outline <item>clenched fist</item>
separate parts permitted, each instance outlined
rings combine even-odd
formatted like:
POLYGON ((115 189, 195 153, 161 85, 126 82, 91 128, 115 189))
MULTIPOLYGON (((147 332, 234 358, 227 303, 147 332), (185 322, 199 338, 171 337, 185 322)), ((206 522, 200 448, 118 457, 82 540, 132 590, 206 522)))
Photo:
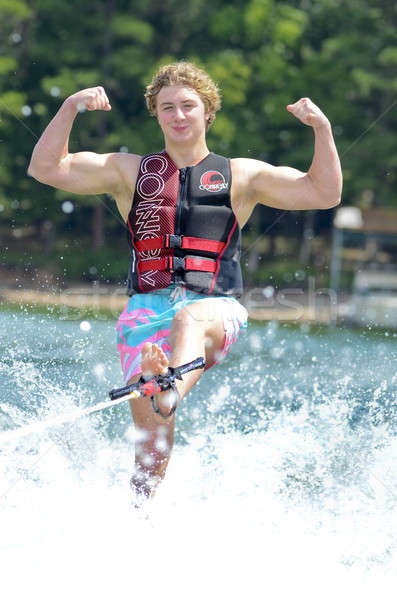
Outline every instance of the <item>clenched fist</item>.
POLYGON ((330 123, 327 118, 324 114, 309 98, 302 98, 294 104, 287 105, 286 109, 290 112, 302 122, 306 125, 316 128, 330 123))
POLYGON ((99 110, 111 111, 111 106, 107 96, 103 87, 97 86, 98 87, 88 88, 80 91, 67 98, 66 103, 74 107, 75 110, 79 112, 99 110))

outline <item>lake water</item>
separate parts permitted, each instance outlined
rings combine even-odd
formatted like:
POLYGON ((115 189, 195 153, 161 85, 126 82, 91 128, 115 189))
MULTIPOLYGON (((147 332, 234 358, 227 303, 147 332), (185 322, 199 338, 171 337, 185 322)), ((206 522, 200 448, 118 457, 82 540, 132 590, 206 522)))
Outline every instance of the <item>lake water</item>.
POLYGON ((115 320, 94 320, 82 331, 79 320, 64 320, 55 316, 9 310, 0 312, 0 562, 2 597, 8 600, 27 598, 201 598, 359 598, 394 598, 397 579, 397 415, 396 334, 390 333, 252 323, 221 365, 210 370, 178 410, 176 444, 167 477, 150 506, 150 514, 133 510, 128 481, 132 470, 134 432, 127 403, 87 416, 74 422, 17 438, 1 439, 2 433, 106 400, 108 390, 123 385, 115 343, 115 320))

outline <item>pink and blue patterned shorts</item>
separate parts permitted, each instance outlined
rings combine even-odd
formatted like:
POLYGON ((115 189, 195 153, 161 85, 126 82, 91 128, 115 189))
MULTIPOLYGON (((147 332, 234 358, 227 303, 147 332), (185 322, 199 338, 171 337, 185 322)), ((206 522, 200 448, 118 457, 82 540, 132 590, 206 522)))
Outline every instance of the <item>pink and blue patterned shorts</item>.
POLYGON ((141 373, 141 352, 144 342, 154 343, 162 348, 168 359, 171 354, 171 347, 169 341, 169 337, 172 320, 179 310, 199 301, 208 302, 208 318, 212 319, 221 314, 223 321, 225 333, 225 342, 217 363, 225 356, 241 331, 247 326, 247 311, 235 298, 223 296, 206 296, 187 290, 180 286, 170 286, 169 288, 152 293, 138 294, 133 295, 129 300, 117 323, 117 348, 120 354, 123 374, 126 383, 135 375, 141 373))

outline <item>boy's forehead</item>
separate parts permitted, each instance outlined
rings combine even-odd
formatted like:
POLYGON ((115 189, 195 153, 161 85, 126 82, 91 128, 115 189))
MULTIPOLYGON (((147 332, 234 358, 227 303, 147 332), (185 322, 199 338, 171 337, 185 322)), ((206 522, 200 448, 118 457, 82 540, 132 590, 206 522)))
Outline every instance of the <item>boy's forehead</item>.
POLYGON ((180 101, 184 99, 195 98, 195 99, 200 98, 197 92, 193 89, 189 87, 180 85, 174 85, 170 86, 166 86, 162 87, 157 96, 157 100, 158 104, 161 102, 171 101, 169 102, 180 101))

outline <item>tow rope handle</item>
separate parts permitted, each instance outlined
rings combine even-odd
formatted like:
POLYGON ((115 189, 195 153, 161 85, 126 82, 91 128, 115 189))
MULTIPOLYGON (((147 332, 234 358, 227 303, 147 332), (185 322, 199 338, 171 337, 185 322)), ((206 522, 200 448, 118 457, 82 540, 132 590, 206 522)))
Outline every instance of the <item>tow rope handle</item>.
POLYGON ((139 396, 146 396, 150 397, 165 390, 170 389, 172 383, 176 379, 181 379, 184 374, 193 370, 205 368, 205 359, 200 357, 179 367, 169 367, 167 373, 163 375, 158 375, 146 381, 144 381, 142 377, 139 381, 121 388, 110 390, 109 395, 111 400, 116 400, 134 392, 139 392, 139 396))

